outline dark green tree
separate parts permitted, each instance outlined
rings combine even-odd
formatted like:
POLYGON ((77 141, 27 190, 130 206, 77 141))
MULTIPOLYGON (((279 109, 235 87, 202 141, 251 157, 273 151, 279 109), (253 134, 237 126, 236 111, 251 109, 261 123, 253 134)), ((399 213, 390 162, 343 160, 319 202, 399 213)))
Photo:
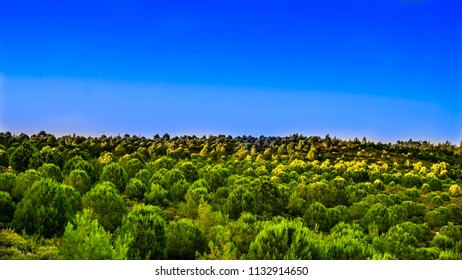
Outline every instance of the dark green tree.
POLYGON ((180 202, 185 201, 185 196, 188 191, 190 184, 185 180, 181 180, 175 183, 174 183, 170 190, 168 194, 168 197, 170 201, 176 203, 180 202))
POLYGON ((67 175, 73 170, 80 169, 85 171, 90 178, 92 183, 95 183, 98 178, 97 177, 96 170, 94 166, 90 163, 79 156, 75 156, 67 161, 64 166, 63 171, 64 174, 67 175))
POLYGON ((331 228, 337 224, 340 220, 340 213, 338 209, 332 208, 326 208, 322 203, 318 202, 313 202, 315 203, 310 204, 306 211, 303 218, 307 226, 311 229, 317 228, 321 231, 325 232, 329 232, 331 228))
POLYGON ((33 186, 24 194, 24 198, 19 202, 12 222, 13 227, 19 231, 25 230, 27 234, 39 234, 48 238, 55 236, 61 236, 68 221, 72 219, 73 213, 71 206, 64 187, 55 181, 48 178, 35 182, 33 186))
POLYGON ((50 178, 56 181, 61 183, 62 182, 64 178, 62 173, 58 166, 54 165, 56 164, 49 163, 45 163, 40 167, 36 170, 39 171, 42 175, 43 177, 50 178))
POLYGON ((256 213, 265 217, 269 217, 278 215, 282 213, 283 205, 281 192, 275 183, 271 181, 269 177, 266 176, 255 179, 253 189, 253 193, 255 198, 256 204, 256 213))
POLYGON ((332 228, 331 233, 332 241, 328 245, 328 253, 331 258, 335 260, 363 260, 372 259, 377 253, 372 246, 368 236, 364 234, 360 226, 356 224, 348 224, 341 222, 332 228))
POLYGON ((263 228, 250 245, 248 256, 248 259, 263 260, 300 260, 323 259, 327 259, 327 251, 325 246, 320 238, 316 237, 314 233, 299 223, 285 220, 269 223, 263 228))
POLYGON ((64 187, 65 191, 74 214, 75 214, 81 211, 83 207, 82 199, 82 195, 72 186, 63 184, 60 186, 64 187))
POLYGON ((378 231, 378 234, 386 233, 392 224, 392 219, 390 211, 387 207, 380 203, 376 203, 366 213, 362 220, 361 219, 361 224, 363 228, 370 231, 374 229, 371 227, 376 227, 378 231))
POLYGON ((207 245, 208 243, 206 237, 199 227, 190 220, 188 219, 183 219, 171 222, 168 226, 167 251, 168 257, 169 259, 178 260, 191 260, 196 259, 196 253, 203 254, 207 249, 207 245))
POLYGON ((144 196, 148 189, 147 188, 146 184, 142 181, 136 178, 131 178, 128 183, 125 189, 125 195, 126 195, 131 199, 141 200, 144 196))
POLYGON ((13 198, 17 201, 21 200, 25 192, 37 181, 41 179, 41 175, 38 171, 31 169, 24 172, 25 173, 20 173, 17 178, 14 186, 11 192, 13 198))
POLYGON ((33 147, 29 141, 24 141, 19 147, 15 149, 13 153, 11 154, 9 159, 9 163, 13 168, 13 169, 18 171, 23 172, 28 168, 30 161, 30 160, 35 152, 35 148, 33 147))
POLYGON ((13 215, 16 209, 16 206, 12 199, 12 198, 9 193, 1 191, 0 192, 0 225, 3 223, 8 223, 13 219, 13 215))
POLYGON ((15 185, 16 180, 17 176, 15 174, 11 173, 1 173, 0 176, 0 191, 5 191, 3 192, 11 193, 12 190, 15 185))
POLYGON ((146 203, 157 206, 166 206, 168 203, 167 197, 168 193, 168 191, 163 188, 160 184, 152 183, 149 191, 144 194, 144 199, 146 203))
POLYGON ((259 232, 260 230, 260 225, 257 221, 256 216, 250 213, 245 212, 241 214, 238 220, 232 221, 228 224, 232 237, 232 241, 236 246, 241 254, 244 255, 248 253, 249 247, 251 243, 259 232))
POLYGON ((178 169, 183 173, 186 179, 189 183, 191 183, 195 181, 199 178, 198 172, 196 167, 192 162, 186 161, 187 162, 182 162, 177 165, 178 169))
POLYGON ((83 200, 83 207, 92 209, 92 218, 97 220, 105 229, 113 233, 122 223, 123 216, 127 214, 128 210, 122 198, 114 184, 109 182, 101 182, 84 195, 83 200))
POLYGON ((91 179, 84 170, 80 169, 76 169, 71 171, 64 181, 65 184, 72 186, 83 195, 84 194, 91 189, 91 179))
POLYGON ((151 174, 147 169, 141 169, 136 173, 135 178, 140 180, 147 186, 152 175, 151 174))
POLYGON ((143 162, 140 159, 136 158, 132 158, 126 161, 120 161, 120 163, 124 170, 126 171, 128 178, 134 178, 137 173, 138 172, 145 167, 144 166, 143 162))
POLYGON ((419 254, 417 249, 421 247, 425 247, 431 235, 431 231, 428 227, 410 222, 406 222, 392 226, 387 233, 380 237, 374 238, 374 247, 383 252, 391 253, 393 255, 398 259, 419 259, 419 254))
POLYGON ((138 204, 124 219, 122 224, 121 231, 131 236, 134 239, 129 243, 128 258, 131 259, 154 260, 167 259, 167 242, 166 225, 163 217, 158 214, 161 209, 150 205, 138 204))
POLYGON ((233 219, 238 219, 242 212, 255 213, 255 199, 252 193, 244 187, 240 186, 231 191, 228 197, 224 206, 225 212, 233 219))
POLYGON ((103 182, 105 181, 113 183, 116 187, 120 193, 123 193, 125 189, 126 185, 128 181, 128 176, 124 169, 123 168, 119 163, 110 163, 104 167, 102 173, 100 177, 100 181, 103 182))

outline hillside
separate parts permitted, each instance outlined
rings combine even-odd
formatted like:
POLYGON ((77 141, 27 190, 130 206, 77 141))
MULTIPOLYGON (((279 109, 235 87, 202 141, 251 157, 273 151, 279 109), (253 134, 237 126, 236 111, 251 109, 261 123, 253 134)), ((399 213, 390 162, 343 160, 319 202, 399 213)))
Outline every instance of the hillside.
POLYGON ((399 141, 393 144, 375 143, 365 139, 343 140, 333 137, 292 135, 288 137, 216 136, 201 137, 191 136, 171 137, 167 134, 150 138, 128 135, 111 137, 54 136, 43 131, 35 135, 0 133, 0 259, 362 259, 462 259, 462 147, 449 143, 433 144, 423 141, 399 141))

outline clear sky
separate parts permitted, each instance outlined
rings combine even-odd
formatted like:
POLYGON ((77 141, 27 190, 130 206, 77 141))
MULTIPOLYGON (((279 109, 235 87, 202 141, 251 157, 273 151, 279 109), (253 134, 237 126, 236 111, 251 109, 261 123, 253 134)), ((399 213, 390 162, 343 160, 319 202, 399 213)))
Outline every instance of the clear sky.
POLYGON ((0 131, 34 134, 42 130, 59 135, 76 133, 85 136, 136 134, 150 137, 155 134, 192 135, 201 136, 211 134, 268 136, 298 134, 323 136, 327 134, 345 139, 364 136, 375 141, 390 142, 409 139, 459 143, 462 137, 462 0, 307 1, 277 0, 163 1, 100 1, 0 0, 0 131))

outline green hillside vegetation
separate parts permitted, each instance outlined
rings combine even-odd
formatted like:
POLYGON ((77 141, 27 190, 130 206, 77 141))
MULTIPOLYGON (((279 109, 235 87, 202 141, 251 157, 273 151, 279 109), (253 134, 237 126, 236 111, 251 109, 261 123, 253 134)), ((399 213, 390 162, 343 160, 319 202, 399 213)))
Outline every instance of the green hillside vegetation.
POLYGON ((328 137, 308 137, 297 135, 286 137, 269 137, 193 136, 171 137, 167 134, 150 138, 126 135, 114 137, 53 136, 42 131, 35 135, 0 133, 0 259, 234 259, 357 259, 414 259, 418 260, 449 259, 462 259, 462 147, 449 143, 433 144, 423 141, 399 141, 394 144, 374 143, 364 139, 344 140, 328 137))

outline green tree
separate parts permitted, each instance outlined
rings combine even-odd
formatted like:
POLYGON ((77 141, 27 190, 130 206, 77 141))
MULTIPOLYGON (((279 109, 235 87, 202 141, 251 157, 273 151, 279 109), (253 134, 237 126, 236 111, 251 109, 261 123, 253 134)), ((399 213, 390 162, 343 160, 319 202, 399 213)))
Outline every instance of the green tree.
POLYGON ((224 206, 225 212, 233 219, 238 219, 242 212, 255 213, 255 199, 252 193, 243 186, 239 186, 233 189, 230 193, 228 197, 224 206))
POLYGON ((152 175, 151 174, 147 169, 141 169, 136 173, 135 178, 140 180, 147 186, 152 175))
POLYGON ((367 211, 365 215, 361 221, 361 225, 366 229, 371 230, 371 226, 373 227, 377 227, 378 233, 381 234, 387 232, 392 224, 392 219, 390 211, 387 207, 380 203, 376 203, 367 211))
POLYGON ((232 235, 231 239, 238 249, 241 254, 244 255, 248 253, 249 247, 251 243, 259 232, 260 230, 260 225, 257 221, 256 216, 247 212, 243 212, 237 221, 231 221, 228 225, 232 235))
POLYGON ((17 178, 14 186, 11 192, 12 196, 15 201, 20 201, 23 197, 24 193, 30 188, 31 188, 34 183, 40 179, 41 179, 41 175, 38 171, 31 169, 24 172, 25 173, 20 173, 17 178))
POLYGON ((194 183, 190 188, 185 196, 186 203, 180 205, 180 213, 185 217, 191 218, 193 219, 197 218, 198 213, 197 212, 199 206, 201 202, 206 202, 210 203, 212 200, 212 196, 205 187, 197 186, 195 187, 194 183))
POLYGON ((340 213, 338 209, 332 208, 326 208, 323 204, 319 202, 314 203, 310 204, 303 217, 304 220, 307 226, 312 229, 319 228, 320 231, 329 232, 332 227, 339 222, 340 218, 340 213))
POLYGON ((440 227, 446 225, 450 218, 450 214, 449 211, 444 211, 445 207, 440 207, 435 210, 429 211, 425 214, 424 220, 427 225, 432 228, 440 227))
POLYGON ((64 174, 67 175, 73 170, 80 169, 85 171, 90 178, 91 179, 91 183, 95 183, 97 179, 97 176, 96 171, 94 166, 87 161, 83 159, 79 156, 75 156, 67 161, 64 166, 63 171, 64 174))
POLYGON ((160 184, 152 183, 149 192, 146 192, 144 196, 145 202, 154 205, 164 206, 168 204, 167 195, 168 195, 168 191, 163 188, 160 184))
POLYGON ((62 182, 64 177, 59 167, 54 164, 50 163, 46 163, 37 169, 42 175, 43 177, 50 178, 58 182, 62 182))
POLYGON ((91 179, 86 172, 86 171, 80 169, 76 169, 71 171, 64 181, 65 184, 72 186, 83 195, 84 194, 91 189, 91 179))
POLYGON ((424 225, 420 225, 408 222, 407 222, 392 226, 387 233, 380 237, 375 238, 373 243, 374 247, 383 252, 392 254, 398 259, 419 259, 418 248, 426 246, 431 233, 430 229, 424 225))
POLYGON ((123 216, 127 214, 128 210, 122 198, 114 184, 110 182, 101 182, 84 195, 83 200, 83 207, 92 209, 92 218, 97 219, 99 223, 107 230, 111 232, 115 231, 122 223, 123 216))
POLYGON ((183 173, 186 179, 189 183, 191 183, 195 181, 199 178, 197 169, 195 165, 191 162, 187 161, 186 162, 182 162, 177 165, 178 169, 183 173))
POLYGON ((8 223, 13 219, 13 215, 16 209, 16 206, 12 199, 12 198, 9 193, 1 191, 0 192, 0 225, 3 223, 8 223))
POLYGON ((30 162, 30 160, 35 152, 35 148, 33 147, 29 141, 24 141, 19 147, 15 149, 13 153, 10 156, 9 160, 9 164, 16 170, 21 172, 25 171, 28 167, 30 162))
POLYGON ((125 189, 126 185, 128 181, 128 176, 124 169, 123 168, 119 163, 111 163, 105 166, 104 167, 102 173, 100 177, 100 181, 103 182, 105 181, 113 183, 116 187, 120 193, 123 193, 125 189))
POLYGON ((35 182, 33 186, 24 194, 24 198, 19 202, 12 222, 13 227, 18 231, 25 230, 27 234, 39 234, 48 238, 62 235, 67 222, 73 217, 73 212, 64 187, 55 181, 48 178, 35 182))
POLYGON ((256 213, 265 217, 269 217, 278 215, 282 213, 283 205, 282 199, 282 195, 279 189, 275 183, 271 181, 268 176, 257 178, 254 182, 253 191, 256 203, 256 213))
POLYGON ((150 205, 139 204, 134 207, 134 209, 124 218, 121 229, 122 232, 130 235, 134 239, 129 243, 128 258, 131 259, 156 260, 167 259, 167 242, 166 225, 164 219, 158 213, 161 209, 150 205))
POLYGON ((188 219, 180 219, 180 220, 171 222, 168 227, 167 250, 168 258, 175 260, 191 260, 196 259, 196 253, 203 254, 207 249, 207 245, 208 243, 206 237, 199 227, 190 220, 188 219))
POLYGON ((58 244, 59 258, 67 260, 99 260, 122 259, 126 259, 130 238, 126 236, 117 238, 114 245, 112 242, 113 238, 112 234, 108 232, 99 224, 97 220, 92 218, 93 216, 90 209, 85 209, 82 214, 77 214, 75 220, 75 225, 68 223, 65 230, 62 241, 58 244))
POLYGON ((125 194, 131 199, 142 200, 147 190, 147 186, 140 180, 136 178, 131 178, 128 183, 125 189, 125 194))
POLYGON ((168 191, 168 196, 170 201, 176 203, 183 201, 185 201, 185 196, 188 191, 190 184, 185 180, 181 180, 175 183, 174 183, 169 192, 168 191))
POLYGON ((11 173, 1 173, 0 176, 0 191, 5 191, 3 192, 11 193, 12 190, 15 185, 15 184, 17 177, 15 174, 11 173))
POLYGON ((335 260, 361 260, 372 259, 377 253, 372 246, 367 235, 365 235, 360 226, 356 224, 348 224, 341 222, 331 229, 331 238, 333 239, 328 245, 328 253, 331 258, 335 260))
POLYGON ((291 221, 283 220, 278 222, 270 222, 263 228, 250 245, 248 256, 248 259, 265 260, 301 260, 322 259, 326 259, 326 248, 322 241, 318 238, 308 228, 304 227, 299 223, 291 221))
POLYGON ((214 166, 210 168, 205 168, 203 176, 207 183, 210 187, 212 191, 214 191, 218 188, 226 185, 226 183, 228 175, 228 171, 227 169, 220 166, 214 166))
POLYGON ((138 172, 145 167, 144 166, 143 162, 140 159, 136 158, 132 158, 126 161, 119 161, 124 170, 126 171, 128 178, 134 178, 137 173, 138 172))
POLYGON ((72 186, 71 186, 63 184, 61 186, 65 189, 68 199, 74 214, 75 214, 81 211, 83 207, 82 199, 82 195, 72 186))

